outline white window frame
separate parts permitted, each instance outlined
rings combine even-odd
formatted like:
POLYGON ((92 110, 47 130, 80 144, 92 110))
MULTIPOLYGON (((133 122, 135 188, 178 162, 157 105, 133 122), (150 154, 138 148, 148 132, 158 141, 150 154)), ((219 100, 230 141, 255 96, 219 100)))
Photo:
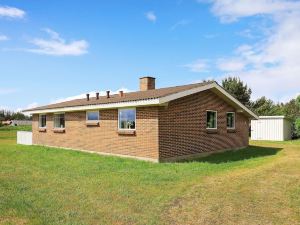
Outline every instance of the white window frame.
POLYGON ((234 112, 227 112, 226 115, 226 125, 227 129, 235 129, 236 125, 236 113, 234 112), (233 122, 234 126, 232 127, 228 127, 227 124, 227 118, 228 114, 233 114, 234 115, 234 119, 233 122))
POLYGON ((53 129, 65 129, 66 125, 65 112, 60 112, 58 113, 54 113, 53 118, 53 129), (60 115, 63 114, 64 116, 65 123, 63 128, 59 127, 55 127, 55 115, 60 115))
POLYGON ((214 130, 218 129, 218 112, 215 110, 206 110, 206 118, 205 122, 206 126, 206 129, 210 130, 214 130), (215 112, 216 114, 216 127, 215 128, 211 128, 207 127, 207 113, 209 112, 215 112))
POLYGON ((39 124, 39 128, 46 128, 47 126, 47 115, 45 114, 39 114, 39 124), (46 126, 42 127, 41 125, 40 127, 41 123, 41 118, 42 116, 46 116, 46 126))
POLYGON ((100 112, 95 110, 91 111, 86 111, 86 121, 89 122, 99 122, 100 120, 100 112), (88 113, 91 113, 89 112, 94 112, 98 113, 98 120, 88 120, 88 113))
POLYGON ((136 115, 136 108, 134 107, 130 107, 126 108, 119 108, 118 111, 118 130, 122 130, 135 131, 137 126, 136 115), (125 110, 128 109, 134 109, 135 111, 135 128, 133 129, 120 128, 120 112, 121 110, 125 110))

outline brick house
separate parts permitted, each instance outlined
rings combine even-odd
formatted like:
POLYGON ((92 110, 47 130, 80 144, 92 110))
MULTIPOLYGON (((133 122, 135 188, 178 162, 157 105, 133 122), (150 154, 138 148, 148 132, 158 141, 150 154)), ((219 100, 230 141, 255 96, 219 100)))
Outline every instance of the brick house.
POLYGON ((91 96, 87 94, 86 98, 53 104, 26 110, 33 115, 33 144, 74 149, 111 155, 124 156, 158 162, 167 161, 172 161, 200 156, 219 151, 242 148, 248 146, 249 120, 258 117, 215 82, 208 82, 165 88, 155 89, 155 77, 141 77, 140 82, 140 91, 111 95, 108 90, 106 96, 91 96))

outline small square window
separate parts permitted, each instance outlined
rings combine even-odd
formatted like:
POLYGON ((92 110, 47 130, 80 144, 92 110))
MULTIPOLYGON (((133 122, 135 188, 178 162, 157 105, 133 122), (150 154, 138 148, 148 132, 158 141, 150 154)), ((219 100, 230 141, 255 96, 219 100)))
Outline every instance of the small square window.
POLYGON ((87 111, 86 116, 86 120, 89 121, 98 121, 100 120, 99 111, 87 111))
POLYGON ((207 123, 206 125, 207 129, 217 129, 217 112, 215 111, 207 111, 206 114, 207 123))
POLYGON ((228 112, 227 115, 227 128, 230 129, 235 129, 235 113, 233 112, 228 112))

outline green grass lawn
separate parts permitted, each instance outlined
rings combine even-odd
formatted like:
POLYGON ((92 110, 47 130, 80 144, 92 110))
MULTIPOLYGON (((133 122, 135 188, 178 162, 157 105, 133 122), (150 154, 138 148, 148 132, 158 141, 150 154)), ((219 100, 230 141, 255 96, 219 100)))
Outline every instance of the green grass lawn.
POLYGON ((300 141, 280 142, 252 142, 249 148, 233 152, 227 152, 209 156, 192 162, 170 163, 158 164, 114 157, 108 157, 92 154, 45 147, 16 145, 16 129, 0 128, 0 224, 73 224, 205 224, 300 224, 300 141))

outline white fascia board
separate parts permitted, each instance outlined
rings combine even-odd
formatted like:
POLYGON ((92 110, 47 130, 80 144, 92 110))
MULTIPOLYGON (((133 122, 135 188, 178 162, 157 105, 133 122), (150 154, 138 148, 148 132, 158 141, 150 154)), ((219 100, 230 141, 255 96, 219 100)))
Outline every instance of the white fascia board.
POLYGON ((250 115, 254 118, 257 119, 259 119, 259 117, 245 106, 230 94, 216 83, 214 83, 214 87, 227 97, 229 99, 239 106, 240 108, 244 110, 250 115))
POLYGON ((103 104, 92 105, 78 106, 68 107, 58 108, 48 109, 38 110, 26 111, 27 113, 34 114, 50 113, 63 112, 81 111, 94 110, 99 110, 104 109, 117 108, 132 107, 143 106, 158 105, 159 103, 159 99, 151 99, 147 100, 132 101, 124 102, 111 103, 103 104))
POLYGON ((184 91, 170 95, 163 97, 159 99, 159 103, 161 104, 180 98, 193 94, 207 90, 214 88, 215 88, 230 100, 233 102, 243 110, 253 117, 253 118, 258 119, 258 116, 255 114, 245 106, 236 99, 225 90, 216 83, 212 83, 200 87, 191 89, 186 91, 184 91))

